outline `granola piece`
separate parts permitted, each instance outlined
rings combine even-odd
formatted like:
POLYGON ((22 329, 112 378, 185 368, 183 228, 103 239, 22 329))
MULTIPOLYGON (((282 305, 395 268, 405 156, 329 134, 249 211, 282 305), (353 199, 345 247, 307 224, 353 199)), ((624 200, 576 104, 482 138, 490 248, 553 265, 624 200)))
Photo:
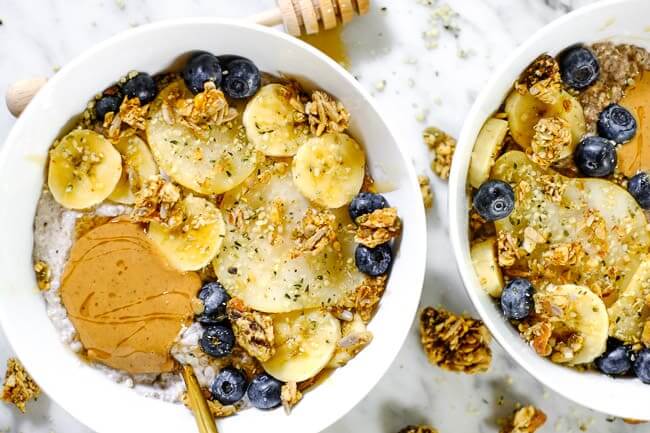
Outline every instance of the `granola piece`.
POLYGON ((551 360, 556 363, 569 363, 575 356, 584 346, 584 338, 581 334, 575 333, 571 333, 563 340, 558 340, 553 348, 553 352, 551 355, 551 360))
POLYGON ((49 265, 45 262, 39 259, 34 265, 34 270, 36 274, 36 279, 38 287, 41 291, 45 291, 50 289, 51 281, 51 271, 49 265))
POLYGON ((438 431, 434 428, 433 427, 424 425, 416 426, 414 426, 410 425, 400 430, 399 433, 438 433, 438 431))
POLYGON ((500 430, 500 433, 533 433, 545 424, 547 418, 544 412, 537 408, 531 405, 516 410, 511 417, 500 430))
POLYGON ((433 195, 430 183, 430 179, 424 175, 418 176, 418 180, 423 201, 424 207, 427 209, 431 208, 433 204, 433 195))
POLYGON ((220 125, 230 121, 237 117, 237 110, 229 106, 225 96, 221 90, 216 88, 215 84, 208 80, 204 85, 204 90, 196 95, 192 98, 179 98, 174 101, 173 107, 173 111, 177 119, 189 126, 194 130, 200 132, 208 127, 208 125, 220 125))
POLYGON ((130 99, 126 96, 120 105, 119 114, 119 119, 126 124, 135 129, 144 131, 146 127, 146 120, 149 107, 149 103, 143 106, 142 107, 139 98, 135 97, 130 99))
POLYGON ((528 152, 532 160, 543 167, 547 167, 561 159, 563 153, 565 153, 565 149, 571 145, 572 139, 571 129, 569 123, 564 119, 557 117, 552 117, 548 118, 541 118, 533 128, 534 134, 531 143, 531 151, 528 152))
POLYGON ((427 307, 422 313, 420 319, 420 325, 421 343, 428 358, 431 363, 449 371, 462 372, 469 374, 481 373, 488 370, 492 358, 490 346, 491 336, 482 321, 466 317, 460 317, 442 309, 438 310, 432 307, 427 307))
POLYGON ((442 179, 448 179, 451 167, 452 160, 456 145, 456 140, 443 131, 435 127, 427 127, 423 133, 423 140, 433 154, 433 159, 431 163, 431 168, 434 173, 442 179))
POLYGON ((522 247, 526 252, 530 254, 534 251, 537 244, 542 244, 546 242, 546 236, 538 231, 534 228, 528 225, 523 232, 524 237, 522 247))
POLYGON ((531 326, 525 325, 519 328, 525 340, 531 343, 531 345, 537 354, 544 357, 551 355, 553 348, 550 343, 553 327, 548 321, 541 321, 531 326))
POLYGON ((36 400, 40 395, 41 391, 39 387, 24 368, 18 359, 14 358, 10 358, 7 362, 7 371, 6 371, 1 400, 13 404, 24 414, 26 410, 26 403, 31 400, 36 400))
POLYGON ((576 265, 580 260, 583 254, 582 244, 576 241, 569 243, 561 243, 552 245, 548 250, 544 252, 542 256, 546 262, 554 266, 559 266, 563 267, 576 265))
POLYGON ((358 226, 355 236, 355 242, 362 244, 370 248, 373 248, 381 244, 388 242, 399 235, 401 231, 401 222, 397 214, 397 208, 385 208, 378 209, 369 214, 362 215, 355 220, 358 226))
POLYGON ((517 259, 521 258, 521 254, 519 251, 518 241, 510 232, 500 231, 497 235, 497 240, 498 262, 501 267, 510 267, 514 265, 517 259))
POLYGON ((331 368, 339 368, 345 365, 352 359, 372 341, 373 335, 367 328, 363 320, 359 314, 356 314, 352 321, 342 323, 341 333, 342 337, 337 343, 336 349, 334 354, 328 365, 331 368))
POLYGON ((244 349, 253 357, 263 362, 268 361, 275 354, 273 321, 271 316, 257 311, 252 310, 245 305, 241 299, 233 298, 228 302, 227 309, 227 314, 230 321, 238 344, 244 349))
POLYGON ((170 228, 176 227, 181 223, 182 219, 181 211, 177 205, 181 199, 181 190, 171 182, 167 181, 160 175, 155 175, 145 180, 140 190, 135 193, 135 203, 131 215, 134 220, 142 222, 156 221, 164 224, 170 228))
POLYGON ((558 100, 562 84, 559 65, 555 58, 547 54, 542 54, 528 66, 520 76, 515 84, 515 89, 521 94, 529 93, 541 101, 547 104, 555 104, 558 100))
POLYGON ((354 308, 356 312, 361 318, 366 323, 370 321, 381 299, 386 287, 387 277, 386 275, 375 277, 367 277, 356 289, 352 296, 351 302, 349 302, 354 308))
POLYGON ((326 132, 344 132, 349 126, 350 114, 340 101, 336 100, 326 93, 322 91, 314 91, 311 95, 311 100, 304 104, 304 112, 307 116, 307 120, 312 134, 319 136, 326 132))
POLYGON ((120 114, 114 112, 110 112, 105 115, 102 126, 105 135, 114 143, 118 141, 120 137, 121 132, 122 120, 120 114))
POLYGON ((292 238, 297 242, 297 248, 291 253, 292 257, 297 257, 303 253, 317 254, 327 246, 332 245, 336 252, 342 248, 337 238, 336 229, 336 217, 328 210, 318 210, 310 207, 306 212, 299 224, 292 233, 292 238))
POLYGON ((289 414, 294 406, 302 399, 303 395, 298 389, 296 382, 287 382, 282 386, 281 391, 281 398, 282 404, 287 414, 289 414))

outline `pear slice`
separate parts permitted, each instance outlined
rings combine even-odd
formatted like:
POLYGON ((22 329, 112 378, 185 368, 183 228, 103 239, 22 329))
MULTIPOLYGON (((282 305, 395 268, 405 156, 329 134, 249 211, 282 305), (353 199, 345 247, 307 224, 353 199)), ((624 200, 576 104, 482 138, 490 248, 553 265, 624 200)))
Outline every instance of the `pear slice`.
POLYGON ((620 295, 617 300, 608 310, 610 321, 609 334, 614 337, 627 343, 632 344, 641 342, 645 323, 648 319, 650 315, 650 308, 648 308, 646 301, 650 295, 650 260, 646 259, 631 276, 625 290, 620 295))

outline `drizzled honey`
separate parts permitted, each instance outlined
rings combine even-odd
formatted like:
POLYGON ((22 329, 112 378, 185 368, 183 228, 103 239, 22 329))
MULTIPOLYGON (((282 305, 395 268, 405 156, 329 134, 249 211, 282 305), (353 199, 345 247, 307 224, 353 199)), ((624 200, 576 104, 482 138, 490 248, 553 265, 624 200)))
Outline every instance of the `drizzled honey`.
POLYGON ((322 31, 316 34, 310 35, 304 35, 299 38, 320 50, 345 68, 350 68, 350 63, 346 47, 342 38, 342 25, 333 29, 322 31))

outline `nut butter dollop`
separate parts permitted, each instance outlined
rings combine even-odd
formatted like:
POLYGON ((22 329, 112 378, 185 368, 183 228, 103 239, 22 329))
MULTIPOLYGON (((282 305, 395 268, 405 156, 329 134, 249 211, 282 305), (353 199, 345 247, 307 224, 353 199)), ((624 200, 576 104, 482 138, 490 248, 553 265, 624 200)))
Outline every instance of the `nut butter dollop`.
POLYGON ((197 273, 182 273, 170 267, 148 239, 140 225, 124 220, 116 220, 97 227, 79 238, 73 246, 62 277, 61 292, 62 301, 85 349, 87 358, 131 373, 148 373, 172 371, 176 365, 170 354, 171 347, 182 326, 190 322, 193 314, 191 300, 198 292, 201 283, 197 273))
POLYGON ((641 77, 637 80, 634 86, 627 91, 620 104, 629 110, 633 115, 637 122, 637 132, 634 138, 629 142, 618 146, 618 167, 621 172, 628 177, 632 177, 640 171, 650 171, 650 117, 650 77, 650 73, 644 72, 641 77))

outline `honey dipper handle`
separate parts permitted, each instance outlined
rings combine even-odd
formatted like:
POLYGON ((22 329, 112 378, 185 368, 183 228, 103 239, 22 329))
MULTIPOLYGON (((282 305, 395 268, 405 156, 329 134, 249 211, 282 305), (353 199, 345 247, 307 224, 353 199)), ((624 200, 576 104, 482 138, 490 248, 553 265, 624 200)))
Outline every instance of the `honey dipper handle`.
POLYGON ((207 402, 204 397, 197 379, 191 367, 187 365, 183 365, 182 370, 182 375, 187 389, 188 403, 194 415, 198 427, 199 433, 218 433, 214 417, 210 411, 207 402))
POLYGON ((279 8, 275 8, 254 15, 247 18, 247 21, 253 22, 265 26, 270 26, 268 27, 279 25, 283 23, 283 18, 281 10, 279 8))
POLYGON ((34 96, 42 87, 48 79, 44 77, 35 77, 35 78, 20 80, 13 83, 7 89, 5 97, 7 107, 9 111, 14 117, 18 117, 22 112, 34 96))

